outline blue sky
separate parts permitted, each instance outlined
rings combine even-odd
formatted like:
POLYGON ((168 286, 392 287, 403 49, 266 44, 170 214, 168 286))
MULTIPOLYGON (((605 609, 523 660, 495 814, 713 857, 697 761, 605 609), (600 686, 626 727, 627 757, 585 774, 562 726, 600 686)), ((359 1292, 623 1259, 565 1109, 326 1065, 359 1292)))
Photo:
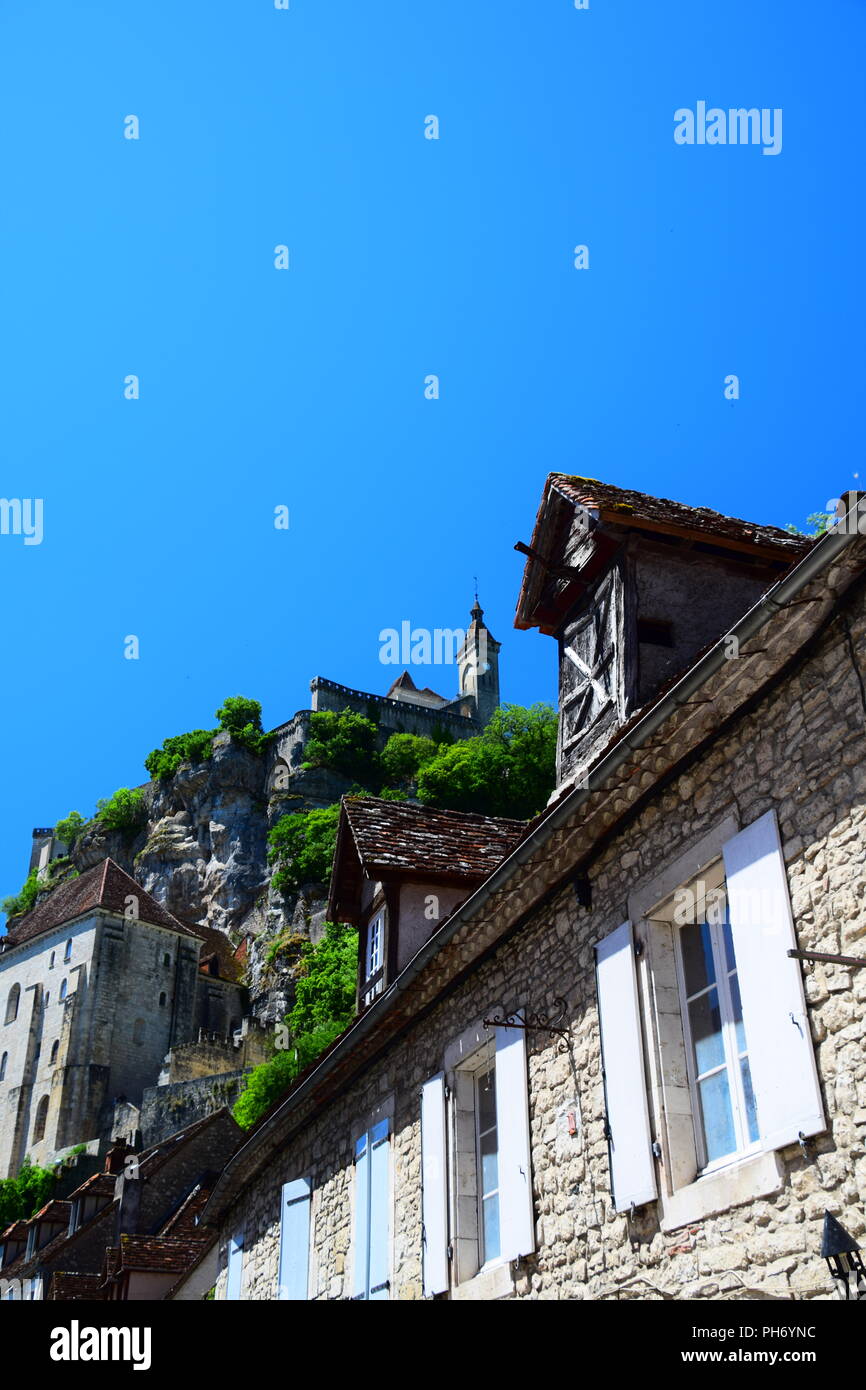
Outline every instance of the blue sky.
MULTIPOLYGON (((859 472, 864 374, 861 131, 866 9, 860 1, 592 1, 526 0, 292 0, 289 12, 266 0, 153 0, 133 6, 110 0, 3 0, 0 17, 2 339, 0 497, 44 499, 43 544, 0 535, 4 680, 0 726, 0 893, 15 892, 25 876, 31 829, 144 779, 142 758, 167 735, 207 725, 228 693, 260 698, 268 727, 306 706, 313 674, 383 693, 397 671, 378 662, 380 629, 464 625, 476 575, 490 628, 502 643, 503 698, 523 703, 555 696, 554 643, 511 628, 521 566, 512 544, 528 539, 546 472, 568 470, 775 524, 804 520, 859 472), (676 145, 673 112, 697 104, 783 109, 783 150, 676 145), (590 270, 573 269, 574 245, 590 246, 590 270), (124 377, 140 376, 140 400, 124 400, 124 377), (290 530, 273 529, 275 506, 290 508, 290 530), (140 660, 123 659, 126 635, 140 638, 140 660), (725 400, 724 378, 739 375, 740 400, 725 400), (424 399, 424 378, 439 375, 440 399, 424 399), (139 117, 140 140, 124 139, 124 117, 139 117), (290 247, 290 270, 273 268, 278 244, 290 247), (423 138, 429 114, 440 118, 439 141, 423 138)), ((412 672, 447 695, 456 689, 453 666, 412 672)))

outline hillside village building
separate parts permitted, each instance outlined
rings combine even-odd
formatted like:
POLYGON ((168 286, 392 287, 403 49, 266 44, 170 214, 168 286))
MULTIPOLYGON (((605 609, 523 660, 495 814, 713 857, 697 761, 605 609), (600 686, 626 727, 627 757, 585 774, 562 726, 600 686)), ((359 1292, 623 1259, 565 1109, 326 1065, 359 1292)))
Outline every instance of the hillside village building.
POLYGON ((359 1017, 250 1133, 225 1165, 201 1217, 219 1235, 218 1299, 823 1298, 834 1296, 820 1246, 825 1210, 858 1239, 866 1229, 866 1056, 864 1048, 866 897, 866 518, 860 496, 848 495, 849 520, 815 541, 559 473, 548 478, 528 556, 515 622, 550 633, 558 645, 562 713, 558 789, 544 813, 515 834, 509 823, 438 826, 424 807, 345 801, 331 892, 332 910, 361 926, 364 943, 359 1017), (443 862, 459 863, 464 835, 466 883, 450 885, 438 921, 418 909, 441 890, 443 862))
POLYGON ((224 1037, 242 1028, 243 992, 233 971, 226 939, 206 929, 186 927, 109 859, 59 886, 0 939, 0 1178, 16 1175, 26 1155, 37 1165, 47 1165, 67 1148, 94 1140, 107 1142, 115 1136, 118 1108, 127 1122, 138 1112, 145 1088, 154 1086, 169 1051, 184 1046, 195 1050, 201 1030, 224 1037))

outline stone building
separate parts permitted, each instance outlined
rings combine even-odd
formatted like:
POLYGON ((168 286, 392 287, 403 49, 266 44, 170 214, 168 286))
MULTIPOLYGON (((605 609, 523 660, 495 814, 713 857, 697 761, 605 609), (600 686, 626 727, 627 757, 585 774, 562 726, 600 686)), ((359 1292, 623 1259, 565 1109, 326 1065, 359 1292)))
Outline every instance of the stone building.
MULTIPOLYGON (((555 475, 548 480, 519 598, 518 626, 538 625, 557 639, 564 710, 558 792, 486 876, 395 959, 395 970, 347 1030, 252 1131, 227 1163, 201 1218, 219 1234, 218 1299, 827 1298, 835 1295, 820 1250, 825 1210, 862 1239, 866 1190, 866 1053, 864 1047, 866 896, 866 506, 861 495, 843 498, 842 519, 816 541, 585 480, 555 475)), ((382 861, 361 848, 338 859, 331 897, 369 926, 382 861)), ((354 808, 347 805, 340 835, 352 836, 354 808)), ((388 813, 376 807, 382 838, 388 813)))
POLYGON ((25 1156, 44 1166, 73 1145, 115 1137, 115 1107, 138 1109, 145 1087, 155 1084, 169 1050, 197 1043, 201 1029, 224 1036, 241 1027, 245 999, 236 975, 229 972, 222 934, 189 928, 159 904, 110 859, 59 885, 0 940, 0 1177, 15 1176, 25 1156))
POLYGON ((216 1275, 215 1235, 199 1226, 196 1220, 211 1190, 217 1172, 239 1142, 241 1132, 225 1108, 136 1153, 124 1140, 116 1140, 106 1153, 104 1167, 73 1190, 65 1200, 53 1200, 28 1220, 15 1222, 0 1233, 0 1299, 81 1301, 150 1300, 171 1296, 182 1299, 201 1298, 213 1287, 216 1275))

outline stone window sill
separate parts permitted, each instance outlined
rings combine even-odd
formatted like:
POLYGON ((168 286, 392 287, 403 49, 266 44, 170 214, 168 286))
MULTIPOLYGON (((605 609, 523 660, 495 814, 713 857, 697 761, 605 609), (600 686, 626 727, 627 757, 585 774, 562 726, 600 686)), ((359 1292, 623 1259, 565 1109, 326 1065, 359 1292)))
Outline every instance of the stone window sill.
POLYGON ((749 1157, 740 1163, 701 1178, 670 1196, 663 1195, 660 1200, 662 1231, 670 1231, 721 1213, 731 1208, 780 1191, 785 1183, 784 1169, 776 1151, 749 1157))
POLYGON ((513 1294, 514 1286, 510 1262, 504 1262, 481 1271, 473 1277, 455 1286, 451 1292, 451 1300, 466 1300, 491 1301, 513 1294))

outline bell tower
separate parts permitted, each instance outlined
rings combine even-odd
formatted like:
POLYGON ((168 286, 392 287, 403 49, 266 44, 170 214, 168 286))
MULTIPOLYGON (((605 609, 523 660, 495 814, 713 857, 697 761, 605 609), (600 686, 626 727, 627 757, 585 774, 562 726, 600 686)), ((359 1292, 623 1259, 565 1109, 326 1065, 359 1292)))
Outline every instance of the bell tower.
POLYGON ((483 613, 476 593, 475 602, 471 610, 471 622, 457 657, 460 690, 458 698, 471 704, 473 715, 482 726, 486 726, 500 702, 498 658, 501 644, 493 638, 483 621, 483 613))

